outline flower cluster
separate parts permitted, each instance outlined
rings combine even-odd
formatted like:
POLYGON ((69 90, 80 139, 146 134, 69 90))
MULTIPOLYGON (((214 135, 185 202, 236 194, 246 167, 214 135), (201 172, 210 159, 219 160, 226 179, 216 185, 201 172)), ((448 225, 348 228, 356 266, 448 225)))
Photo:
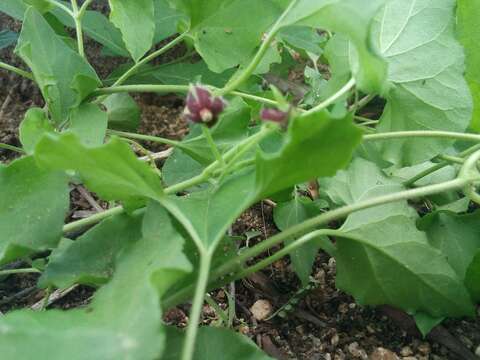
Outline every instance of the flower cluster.
POLYGON ((223 111, 227 104, 223 97, 213 96, 209 89, 200 85, 192 86, 187 96, 184 114, 187 120, 196 123, 203 123, 209 126, 213 126, 217 121, 219 116, 223 111))

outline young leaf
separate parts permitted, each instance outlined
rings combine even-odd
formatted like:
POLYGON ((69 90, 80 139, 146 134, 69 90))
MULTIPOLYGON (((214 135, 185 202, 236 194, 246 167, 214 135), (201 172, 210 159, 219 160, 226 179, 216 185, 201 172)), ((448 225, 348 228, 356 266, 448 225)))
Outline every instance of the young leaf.
MULTIPOLYGON (((318 210, 310 198, 296 196, 291 201, 278 204, 274 209, 273 217, 276 225, 282 232, 292 226, 299 224, 313 216, 318 215, 318 210)), ((319 245, 312 241, 299 248, 290 254, 290 258, 295 271, 304 286, 308 285, 314 262, 319 249, 319 245)), ((297 240, 294 238, 286 241, 287 245, 297 240)))
POLYGON ((457 27, 459 39, 465 49, 466 59, 466 78, 469 84, 474 103, 474 110, 471 126, 476 132, 480 131, 480 69, 477 67, 480 62, 480 32, 476 22, 480 16, 480 5, 479 1, 457 0, 457 27))
POLYGON ((103 103, 107 109, 108 121, 108 125, 110 129, 113 129, 125 131, 136 131, 140 123, 141 111, 134 99, 128 94, 120 93, 122 94, 114 94, 107 97, 103 103))
MULTIPOLYGON (((208 326, 199 328, 197 338, 194 356, 194 360, 273 360, 260 350, 251 340, 244 336, 227 329, 208 326)), ((178 360, 181 356, 181 352, 184 336, 179 330, 169 327, 167 330, 167 346, 160 360, 178 360)))
POLYGON ((66 288, 75 284, 84 284, 94 286, 102 285, 108 281, 113 274, 115 262, 121 251, 141 238, 141 224, 143 217, 137 214, 131 216, 122 214, 105 220, 91 229, 73 242, 66 242, 53 251, 49 258, 48 264, 38 283, 39 287, 54 286, 58 288, 66 288))
POLYGON ((36 312, 26 310, 14 312, 0 318, 0 328, 2 332, 0 339, 0 351, 6 359, 29 359, 36 358, 57 360, 72 359, 80 360, 99 359, 107 360, 130 359, 156 359, 161 355, 165 347, 165 331, 162 325, 159 297, 175 283, 179 277, 192 269, 182 252, 183 239, 174 229, 166 212, 157 206, 152 217, 148 217, 149 207, 143 226, 143 238, 129 245, 117 262, 115 273, 111 281, 97 292, 93 301, 86 309, 79 309, 66 312, 57 310, 36 312), (152 237, 150 229, 151 225, 163 229, 152 237))
POLYGON ((36 161, 43 167, 58 170, 73 170, 78 172, 89 189, 95 192, 105 200, 116 200, 125 202, 133 207, 145 202, 149 198, 155 199, 162 196, 163 192, 159 176, 151 167, 137 158, 127 143, 113 137, 109 143, 95 148, 84 146, 73 133, 66 133, 61 136, 47 135, 38 143, 35 152, 36 161))
POLYGON ((155 21, 153 0, 139 0, 133 1, 113 0, 109 0, 111 10, 110 19, 121 32, 126 46, 132 57, 136 62, 152 47, 155 30, 155 21))
POLYGON ((0 30, 0 50, 9 46, 13 44, 17 41, 18 35, 17 33, 7 30, 0 30))
MULTIPOLYGON (((377 129, 381 132, 415 130, 438 130, 462 132, 469 126, 472 113, 472 101, 466 81, 463 77, 464 69, 464 56, 462 48, 455 38, 455 0, 409 0, 407 1, 389 1, 374 27, 374 37, 381 52, 389 64, 388 80, 393 84, 387 96, 387 105, 377 129)), ((454 141, 447 139, 412 139, 385 141, 379 146, 385 159, 397 165, 409 165, 423 162, 431 159, 446 149, 454 141)))
POLYGON ((76 134, 83 144, 89 147, 99 146, 103 144, 105 138, 108 120, 107 113, 101 110, 98 105, 85 103, 72 111, 70 117, 70 124, 69 129, 72 133, 76 134))
POLYGON ((87 62, 64 42, 54 31, 40 13, 33 8, 29 8, 26 12, 21 34, 17 45, 16 52, 30 67, 45 99, 49 106, 49 110, 55 122, 59 123, 66 120, 69 111, 76 106, 92 91, 101 84, 95 72, 87 62))
POLYGON ((0 166, 0 265, 35 252, 46 250, 56 246, 60 240, 65 217, 69 204, 69 192, 66 176, 60 173, 42 170, 38 168, 33 157, 28 156, 15 161, 7 166, 0 166))
POLYGON ((47 133, 53 133, 54 129, 52 125, 46 116, 45 111, 39 108, 32 108, 27 111, 24 119, 21 123, 19 129, 19 137, 25 151, 30 154, 33 153, 35 147, 39 140, 47 133))
POLYGON ((360 141, 362 132, 352 124, 352 120, 350 115, 340 119, 331 117, 327 111, 293 119, 280 150, 272 152, 258 152, 256 163, 257 189, 260 197, 266 197, 294 185, 319 177, 332 176, 340 169, 346 166, 352 155, 353 151, 360 141))

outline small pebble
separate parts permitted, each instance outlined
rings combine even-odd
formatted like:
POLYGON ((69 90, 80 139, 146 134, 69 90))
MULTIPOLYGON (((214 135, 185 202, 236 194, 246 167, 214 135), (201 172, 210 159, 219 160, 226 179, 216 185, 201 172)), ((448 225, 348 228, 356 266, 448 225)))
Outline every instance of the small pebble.
POLYGON ((257 321, 261 321, 266 319, 272 312, 273 307, 272 306, 270 302, 266 300, 257 300, 252 306, 250 309, 254 317, 257 321))
POLYGON ((332 346, 336 346, 339 342, 339 338, 338 334, 334 334, 336 335, 333 335, 330 341, 330 342, 332 346))
POLYGON ((391 351, 387 349, 379 347, 370 355, 369 359, 372 360, 399 360, 398 356, 391 351))
POLYGON ((408 357, 412 355, 413 355, 413 351, 412 350, 409 346, 406 346, 402 348, 400 354, 401 355, 404 357, 408 357))
POLYGON ((480 357, 480 345, 478 346, 477 347, 475 351, 475 355, 479 357, 480 357))
POLYGON ((354 342, 348 345, 348 352, 355 358, 366 359, 364 360, 368 359, 368 357, 364 349, 360 348, 358 343, 356 342, 354 342))

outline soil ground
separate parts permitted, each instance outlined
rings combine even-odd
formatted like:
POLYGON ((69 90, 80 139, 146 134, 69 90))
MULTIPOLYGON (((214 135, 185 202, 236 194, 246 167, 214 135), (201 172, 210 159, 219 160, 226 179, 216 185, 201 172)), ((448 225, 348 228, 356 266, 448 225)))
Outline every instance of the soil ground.
MULTIPOLYGON (((286 316, 278 316, 266 321, 256 320, 250 309, 259 299, 277 309, 289 301, 296 293, 300 286, 287 259, 280 260, 267 269, 231 286, 228 291, 235 290, 236 312, 235 328, 251 338, 271 356, 278 359, 405 359, 474 359, 472 353, 480 354, 480 317, 473 319, 448 320, 432 337, 425 340, 408 330, 408 319, 392 320, 392 310, 383 308, 370 308, 357 305, 352 298, 335 288, 335 261, 324 253, 319 253, 313 273, 316 285, 304 295, 286 316), (444 345, 453 343, 461 349, 455 353, 451 351, 444 345)), ((0 70, 0 142, 18 146, 18 127, 27 109, 33 106, 44 106, 38 88, 31 82, 0 70)), ((187 132, 186 123, 181 119, 182 101, 174 96, 162 97, 150 94, 135 97, 142 110, 142 124, 139 132, 176 139, 182 138, 187 132)), ((6 313, 13 310, 30 306, 42 299, 45 293, 35 287, 36 275, 16 275, 0 280, 0 313, 6 313)), ((252 230, 260 234, 254 241, 258 241, 278 231, 273 224, 271 205, 258 204, 241 216, 232 228, 235 235, 243 235, 252 230)), ((80 286, 50 306, 67 310, 84 305, 91 299, 94 289, 80 286)), ((91 204, 79 190, 72 188, 72 205, 69 218, 78 218, 93 210, 91 204)), ((92 45, 87 47, 89 56, 97 69, 104 77, 119 61, 107 61, 100 57, 98 49, 92 45)), ((187 304, 166 312, 165 321, 180 326, 185 325, 188 308, 187 304)), ((0 60, 22 67, 21 61, 12 54, 12 47, 0 52, 0 60)), ((204 311, 204 322, 209 323, 218 320, 214 310, 205 304, 204 311)), ((18 29, 18 24, 0 14, 0 28, 18 29)), ((227 307, 227 298, 223 289, 211 294, 223 308, 227 307)), ((6 163, 17 157, 15 153, 0 149, 0 161, 6 163)), ((23 265, 17 262, 8 266, 18 267, 23 265)), ((153 148, 156 152, 162 148, 153 148)))

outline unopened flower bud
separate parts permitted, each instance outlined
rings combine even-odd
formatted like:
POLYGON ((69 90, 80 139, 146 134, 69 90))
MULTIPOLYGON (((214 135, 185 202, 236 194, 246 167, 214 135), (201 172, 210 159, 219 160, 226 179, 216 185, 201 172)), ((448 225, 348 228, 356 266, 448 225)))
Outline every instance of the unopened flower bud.
POLYGON ((188 121, 199 123, 203 123, 212 126, 217 121, 219 116, 226 106, 226 102, 220 97, 213 96, 209 89, 199 85, 192 86, 187 96, 184 114, 188 121))
POLYGON ((268 108, 263 108, 260 114, 261 119, 265 121, 270 121, 278 123, 282 125, 286 125, 288 121, 289 116, 289 112, 282 111, 278 109, 268 108))

